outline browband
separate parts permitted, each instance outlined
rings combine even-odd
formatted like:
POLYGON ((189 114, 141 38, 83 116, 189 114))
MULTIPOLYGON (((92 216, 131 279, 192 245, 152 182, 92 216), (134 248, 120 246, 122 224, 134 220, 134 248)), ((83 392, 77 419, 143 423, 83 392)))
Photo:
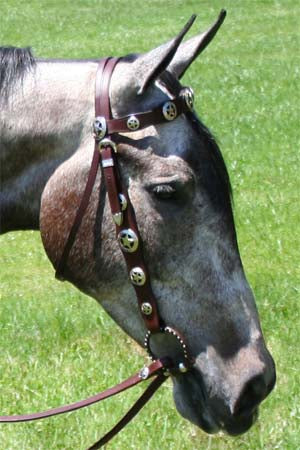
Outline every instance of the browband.
POLYGON ((165 122, 171 122, 183 113, 193 110, 194 99, 194 95, 191 88, 184 88, 179 97, 168 101, 150 111, 139 113, 131 114, 121 118, 111 119, 106 119, 105 117, 100 115, 95 118, 93 129, 95 139, 99 140, 104 139, 106 135, 110 135, 114 133, 123 133, 135 131, 145 128, 151 125, 156 125, 165 122))

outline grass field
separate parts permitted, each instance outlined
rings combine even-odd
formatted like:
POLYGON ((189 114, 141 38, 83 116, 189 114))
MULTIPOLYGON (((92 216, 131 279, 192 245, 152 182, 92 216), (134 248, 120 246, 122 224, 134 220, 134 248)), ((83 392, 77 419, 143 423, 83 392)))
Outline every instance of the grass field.
MULTIPOLYGON (((1 45, 32 46, 36 55, 42 57, 98 57, 111 54, 118 55, 147 50, 171 38, 194 12, 200 13, 196 27, 203 29, 213 21, 222 7, 227 8, 228 16, 216 39, 189 71, 183 80, 194 88, 196 95, 196 110, 218 138, 230 173, 234 191, 236 223, 241 254, 247 275, 255 294, 265 336, 276 362, 278 379, 275 390, 261 407, 260 421, 246 434, 235 439, 224 435, 208 436, 181 418, 176 412, 171 395, 171 383, 167 382, 141 414, 108 446, 112 449, 190 450, 199 449, 300 449, 299 348, 299 242, 297 236, 299 225, 299 103, 299 26, 300 8, 299 0, 171 0, 158 1, 106 0, 0 0, 0 41, 1 45)), ((143 365, 145 357, 93 300, 83 295, 71 286, 55 281, 53 270, 45 255, 37 232, 18 232, 0 236, 0 350, 0 414, 28 412, 77 400, 97 392, 121 380, 143 365)), ((84 449, 114 424, 142 390, 137 388, 119 398, 112 399, 91 408, 45 421, 26 424, 0 426, 0 450, 15 450, 84 449)))

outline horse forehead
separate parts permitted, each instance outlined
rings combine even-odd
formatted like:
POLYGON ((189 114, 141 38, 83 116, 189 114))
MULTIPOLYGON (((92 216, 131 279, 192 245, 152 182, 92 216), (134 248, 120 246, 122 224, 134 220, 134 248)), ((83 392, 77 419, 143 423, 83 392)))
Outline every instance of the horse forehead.
POLYGON ((158 153, 163 146, 163 151, 171 155, 181 156, 186 155, 187 151, 192 148, 190 147, 194 141, 194 137, 186 117, 183 115, 176 119, 172 124, 164 124, 161 128, 160 138, 161 144, 158 149, 158 153))
POLYGON ((176 156, 185 159, 192 151, 196 151, 195 147, 197 146, 197 138, 190 126, 186 117, 183 114, 171 123, 165 123, 154 126, 150 126, 142 130, 127 134, 126 134, 130 139, 133 146, 139 149, 143 149, 154 155, 165 157, 172 156, 176 156))
POLYGON ((194 180, 194 175, 193 171, 189 165, 179 156, 171 154, 165 157, 161 157, 157 155, 153 154, 151 158, 144 163, 143 164, 143 170, 139 172, 143 180, 154 178, 157 182, 161 181, 163 184, 167 179, 171 181, 181 180, 181 182, 186 182, 194 180))

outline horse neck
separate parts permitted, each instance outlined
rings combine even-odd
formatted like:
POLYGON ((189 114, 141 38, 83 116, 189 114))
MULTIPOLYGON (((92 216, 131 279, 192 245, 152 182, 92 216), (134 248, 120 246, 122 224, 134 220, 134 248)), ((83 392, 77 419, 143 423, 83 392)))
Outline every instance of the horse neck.
MULTIPOLYGON (((1 136, 2 140, 12 141, 11 136, 15 144, 26 141, 35 144, 37 137, 48 149, 50 139, 60 145, 60 152, 64 152, 68 141, 81 140, 87 132, 93 116, 94 88, 94 83, 96 64, 87 62, 63 62, 39 61, 34 72, 27 75, 22 84, 17 86, 1 116, 1 121, 4 126, 4 132, 1 136)), ((53 149, 57 155, 58 149, 53 149)))
POLYGON ((91 139, 91 125, 94 115, 94 82, 97 63, 93 62, 46 61, 38 61, 34 71, 28 73, 21 83, 16 82, 11 97, 0 107, 0 153, 1 175, 1 201, 2 231, 23 228, 36 228, 38 223, 39 202, 44 186, 56 167, 91 139), (22 218, 22 206, 26 205, 28 211, 26 220, 22 218), (10 217, 7 227, 5 217, 10 217))

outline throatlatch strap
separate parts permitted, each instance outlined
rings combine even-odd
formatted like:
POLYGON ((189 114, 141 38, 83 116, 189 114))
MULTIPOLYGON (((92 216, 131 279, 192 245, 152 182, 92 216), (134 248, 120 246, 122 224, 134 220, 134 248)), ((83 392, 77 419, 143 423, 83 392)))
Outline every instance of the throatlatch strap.
MULTIPOLYGON (((81 200, 80 205, 76 213, 74 221, 58 264, 55 275, 56 278, 62 280, 64 279, 64 272, 68 258, 86 210, 88 206, 90 197, 94 186, 98 170, 100 158, 97 143, 95 143, 95 146, 91 166, 89 173, 87 182, 81 200)), ((96 86, 95 109, 99 103, 101 98, 97 98, 97 92, 99 92, 100 85, 102 80, 102 75, 105 67, 110 58, 100 60, 97 70, 96 75, 96 86)))
POLYGON ((74 243, 76 236, 89 203, 89 201, 95 182, 98 170, 99 163, 100 157, 99 153, 97 149, 95 149, 94 152, 90 170, 89 173, 88 178, 84 192, 71 229, 56 270, 55 277, 63 282, 64 278, 64 272, 69 255, 74 243))

